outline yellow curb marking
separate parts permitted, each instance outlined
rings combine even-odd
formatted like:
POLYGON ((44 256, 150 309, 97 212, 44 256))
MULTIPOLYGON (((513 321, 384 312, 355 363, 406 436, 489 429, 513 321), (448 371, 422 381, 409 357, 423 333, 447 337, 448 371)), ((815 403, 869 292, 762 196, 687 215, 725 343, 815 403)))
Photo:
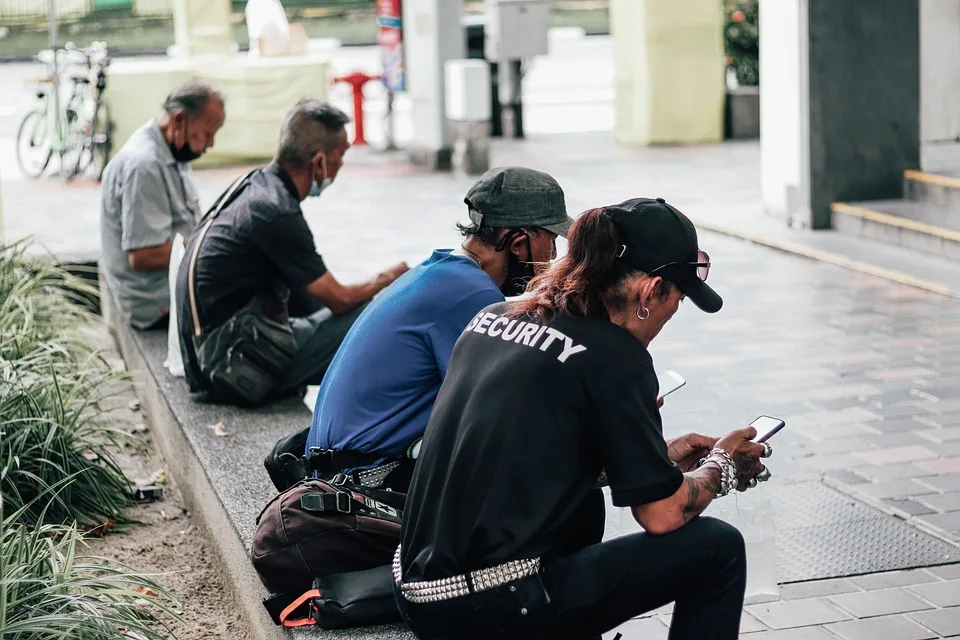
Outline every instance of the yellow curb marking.
POLYGON ((960 189, 960 178, 914 170, 904 170, 904 178, 912 181, 955 189, 960 189))
POLYGON ((960 291, 954 291, 948 286, 923 280, 901 272, 879 267, 851 259, 836 253, 811 248, 795 243, 772 240, 761 236, 743 232, 737 229, 695 218, 694 222, 697 227, 737 238, 785 252, 846 268, 852 270, 952 298, 960 299, 960 291))
POLYGON ((907 229, 953 241, 960 242, 960 232, 928 224, 914 220, 861 207, 851 205, 841 202, 831 203, 831 210, 837 212, 851 215, 888 225, 907 229))

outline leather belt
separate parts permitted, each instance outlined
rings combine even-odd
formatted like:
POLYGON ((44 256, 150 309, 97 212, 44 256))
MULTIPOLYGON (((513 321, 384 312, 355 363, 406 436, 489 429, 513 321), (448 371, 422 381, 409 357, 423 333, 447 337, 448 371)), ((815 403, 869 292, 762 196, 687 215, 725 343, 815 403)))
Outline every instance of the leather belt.
POLYGON ((417 604, 444 601, 495 588, 538 573, 542 561, 538 558, 510 561, 497 566, 439 580, 404 583, 402 579, 402 572, 400 558, 401 551, 399 545, 393 559, 393 577, 406 601, 417 604))

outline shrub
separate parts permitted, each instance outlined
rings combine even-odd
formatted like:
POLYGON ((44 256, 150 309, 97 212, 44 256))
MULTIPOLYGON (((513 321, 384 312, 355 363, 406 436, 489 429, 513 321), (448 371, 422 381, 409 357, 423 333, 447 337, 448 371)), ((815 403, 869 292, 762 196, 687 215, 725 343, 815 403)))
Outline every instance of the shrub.
POLYGON ((759 86, 759 57, 758 0, 724 0, 725 23, 724 30, 725 48, 728 67, 734 71, 738 84, 742 86, 759 86))
POLYGON ((0 247, 0 433, 0 492, 8 510, 21 513, 29 524, 41 523, 41 518, 50 523, 77 522, 83 527, 96 527, 110 520, 121 520, 126 501, 121 490, 128 482, 107 449, 127 434, 106 428, 102 420, 102 401, 111 395, 116 378, 82 332, 92 320, 76 299, 87 287, 51 263, 27 257, 24 243, 0 247), (34 498, 68 476, 75 480, 52 495, 51 503, 40 508, 34 498))
MULTIPOLYGON (((151 579, 105 560, 77 555, 84 538, 76 526, 50 525, 30 527, 23 522, 25 513, 18 511, 2 517, 0 536, 0 634, 6 640, 116 640, 120 639, 165 640, 173 622, 180 619, 172 607, 174 602, 170 595, 151 579)), ((69 480, 57 487, 69 486, 69 480)))

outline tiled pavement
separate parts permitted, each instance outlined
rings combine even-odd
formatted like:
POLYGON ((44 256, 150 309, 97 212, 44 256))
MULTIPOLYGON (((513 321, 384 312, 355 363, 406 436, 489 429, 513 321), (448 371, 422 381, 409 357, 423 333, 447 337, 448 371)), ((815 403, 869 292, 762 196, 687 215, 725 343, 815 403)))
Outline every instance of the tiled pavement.
MULTIPOLYGON (((701 244, 715 259, 711 280, 727 301, 721 314, 708 317, 686 304, 651 348, 659 369, 677 369, 689 385, 670 398, 663 412, 669 434, 693 429, 717 433, 748 422, 760 412, 785 417, 789 427, 775 438, 774 483, 822 479, 945 537, 960 534, 960 303, 937 295, 705 232, 701 244)), ((462 197, 472 179, 449 174, 429 174, 410 167, 397 157, 353 151, 339 181, 323 198, 304 207, 320 249, 334 273, 346 280, 363 277, 396 260, 419 261, 435 246, 451 246, 457 241, 451 225, 463 216, 462 197)), ((497 143, 496 164, 526 164, 552 172, 566 189, 571 211, 636 195, 662 195, 697 215, 757 202, 758 153, 755 145, 629 150, 615 147, 604 134, 497 143)), ((747 605, 744 638, 918 638, 960 636, 960 569, 955 565, 905 573, 787 585, 780 602, 747 605)), ((50 247, 65 253, 86 253, 96 246, 97 189, 46 182, 3 186, 4 209, 10 231, 40 231, 50 247)), ((207 204, 240 170, 197 172, 200 191, 207 204)), ((666 637, 662 614, 633 623, 625 639, 666 637)))
MULTIPOLYGON (((878 574, 782 586, 781 601, 746 605, 741 622, 741 639, 747 640, 924 640, 945 637, 960 637, 960 564, 944 567, 878 574)), ((670 606, 662 610, 630 622, 619 630, 627 639, 666 640, 670 618, 670 606)))

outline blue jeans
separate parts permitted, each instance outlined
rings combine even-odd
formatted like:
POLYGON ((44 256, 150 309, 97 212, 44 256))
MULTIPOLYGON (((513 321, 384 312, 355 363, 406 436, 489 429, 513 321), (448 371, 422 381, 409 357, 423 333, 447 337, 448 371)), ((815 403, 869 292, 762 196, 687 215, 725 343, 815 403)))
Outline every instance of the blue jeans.
POLYGON ((305 317, 294 317, 289 320, 297 345, 297 353, 289 364, 283 378, 279 383, 273 395, 281 396, 308 385, 319 385, 322 380, 336 352, 350 328, 368 303, 365 303, 342 315, 336 316, 325 307, 305 317))
POLYGON ((737 640, 746 582, 746 553, 742 537, 736 528, 713 518, 699 517, 678 530, 659 537, 640 532, 596 544, 564 556, 545 559, 540 573, 494 589, 435 603, 414 604, 406 601, 395 587, 396 602, 404 619, 420 640, 487 640, 491 638, 525 640, 592 638, 611 630, 641 614, 675 601, 669 638, 673 640, 737 640))

